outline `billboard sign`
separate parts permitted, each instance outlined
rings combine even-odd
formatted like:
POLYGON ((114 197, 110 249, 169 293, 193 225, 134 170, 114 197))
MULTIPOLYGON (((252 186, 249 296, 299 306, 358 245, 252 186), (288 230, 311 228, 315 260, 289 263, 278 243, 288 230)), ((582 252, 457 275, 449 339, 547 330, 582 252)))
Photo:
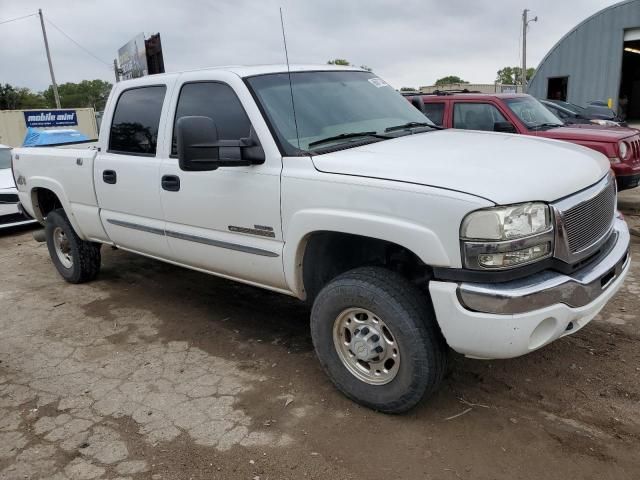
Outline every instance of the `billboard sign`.
POLYGON ((142 77, 148 75, 148 70, 144 34, 140 33, 130 41, 118 50, 118 62, 123 80, 142 77))
POLYGON ((27 127, 51 127, 74 126, 78 125, 76 110, 31 110, 29 111, 24 111, 25 123, 27 127))

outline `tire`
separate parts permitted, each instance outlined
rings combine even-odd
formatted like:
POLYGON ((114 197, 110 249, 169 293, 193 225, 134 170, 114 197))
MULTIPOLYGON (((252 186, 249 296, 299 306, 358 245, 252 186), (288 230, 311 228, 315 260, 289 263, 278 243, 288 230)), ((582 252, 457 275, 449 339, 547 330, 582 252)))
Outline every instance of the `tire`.
POLYGON ((318 295, 313 305, 311 315, 311 334, 317 357, 328 376, 341 392, 354 401, 375 410, 387 413, 400 413, 408 411, 424 398, 437 390, 446 372, 448 348, 437 323, 428 297, 402 276, 386 269, 374 267, 365 267, 352 270, 337 277, 324 287, 318 295), (380 363, 366 363, 371 367, 368 371, 343 358, 358 359, 353 350, 363 351, 362 345, 346 342, 351 339, 356 342, 363 337, 362 319, 370 325, 365 333, 371 337, 365 342, 367 354, 372 355, 384 344, 384 356, 394 355, 389 350, 390 344, 399 354, 396 362, 384 363, 384 368, 379 369, 380 363), (389 342, 386 334, 377 335, 376 329, 383 333, 385 326, 393 341, 389 342), (348 333, 340 327, 344 322, 347 330, 351 329, 354 333, 348 333), (384 337, 375 343, 376 337, 384 337))
POLYGON ((47 214, 45 225, 45 237, 51 259, 58 272, 67 282, 76 284, 90 281, 96 278, 99 272, 101 261, 100 244, 85 241, 79 238, 70 223, 63 209, 57 209, 47 214), (65 240, 55 240, 61 237, 65 240), (55 245, 63 245, 58 247, 55 245))

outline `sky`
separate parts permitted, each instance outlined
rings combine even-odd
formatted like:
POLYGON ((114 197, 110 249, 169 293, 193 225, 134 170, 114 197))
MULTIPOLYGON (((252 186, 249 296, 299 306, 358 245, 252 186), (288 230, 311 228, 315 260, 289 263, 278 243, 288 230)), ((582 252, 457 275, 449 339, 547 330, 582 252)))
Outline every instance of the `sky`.
MULTIPOLYGON (((535 66, 561 37, 589 15, 618 2, 611 0, 214 0, 47 0, 0 0, 0 21, 34 13, 43 8, 56 79, 58 84, 98 78, 114 82, 113 62, 119 48, 142 31, 147 36, 160 31, 166 72, 222 65, 285 63, 278 7, 283 8, 290 63, 325 63, 332 58, 344 58, 357 65, 366 65, 396 88, 430 85, 437 79, 449 75, 457 75, 473 83, 493 83, 499 68, 520 64, 521 11, 527 7, 538 21, 529 25, 527 66, 535 66), (86 53, 52 25, 60 29, 92 54, 86 53)), ((38 90, 46 89, 50 80, 38 16, 0 25, 0 82, 38 90)))

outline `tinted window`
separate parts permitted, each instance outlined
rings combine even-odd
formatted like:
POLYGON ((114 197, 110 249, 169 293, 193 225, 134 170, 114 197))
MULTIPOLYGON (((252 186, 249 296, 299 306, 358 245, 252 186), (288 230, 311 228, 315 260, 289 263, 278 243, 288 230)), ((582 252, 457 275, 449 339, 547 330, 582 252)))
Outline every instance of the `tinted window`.
POLYGON ((494 131, 494 124, 497 122, 507 122, 505 118, 496 107, 490 104, 480 103, 456 103, 454 107, 454 111, 453 128, 462 129, 473 130, 494 131))
POLYGON ((166 89, 164 86, 155 86, 131 89, 124 91, 118 99, 110 131, 109 150, 118 153, 155 155, 156 151, 158 131, 162 107, 166 89))
POLYGON ((205 116, 210 118, 215 122, 220 140, 236 140, 249 136, 251 124, 239 100, 230 86, 219 83, 209 82, 205 83, 190 83, 183 86, 180 93, 174 123, 172 150, 174 156, 177 152, 177 146, 175 126, 178 119, 184 116, 205 116))
POLYGON ((438 126, 443 126, 443 120, 445 104, 443 103, 424 103, 424 112, 427 117, 438 126))

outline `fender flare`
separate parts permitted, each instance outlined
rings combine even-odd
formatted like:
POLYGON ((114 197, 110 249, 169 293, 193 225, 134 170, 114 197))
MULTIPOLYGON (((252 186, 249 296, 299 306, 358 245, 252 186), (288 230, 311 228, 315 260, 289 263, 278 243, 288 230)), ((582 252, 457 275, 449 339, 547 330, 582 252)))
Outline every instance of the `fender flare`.
POLYGON ((64 189, 60 183, 48 177, 36 177, 29 178, 27 186, 29 192, 34 215, 37 220, 44 225, 44 218, 39 207, 35 190, 40 188, 49 190, 55 194, 59 200, 72 226, 77 234, 81 239, 86 240, 86 237, 82 231, 73 212, 72 206, 64 192, 64 189))
POLYGON ((287 284, 297 298, 306 299, 302 273, 302 265, 307 242, 313 233, 330 231, 368 237, 386 241, 402 246, 412 252, 428 266, 448 266, 452 262, 438 236, 431 230, 422 225, 397 218, 366 213, 334 209, 309 209, 296 212, 287 225, 283 255, 283 267, 287 284))

